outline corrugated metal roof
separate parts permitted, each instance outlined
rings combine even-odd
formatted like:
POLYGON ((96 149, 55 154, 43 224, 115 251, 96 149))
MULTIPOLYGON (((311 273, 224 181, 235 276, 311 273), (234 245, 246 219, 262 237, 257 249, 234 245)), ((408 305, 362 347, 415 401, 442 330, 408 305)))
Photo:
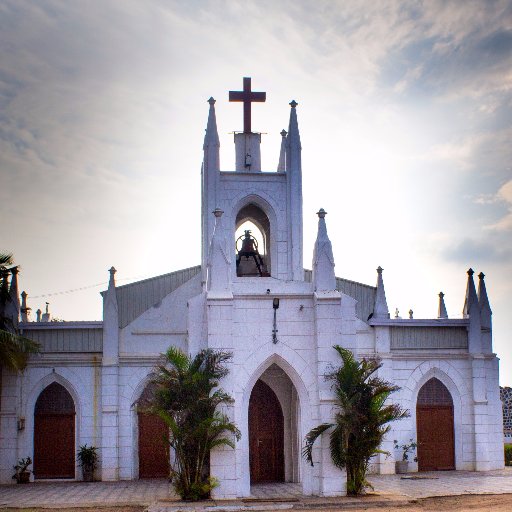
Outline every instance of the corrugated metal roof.
MULTIPOLYGON (((376 287, 337 277, 336 280, 337 286, 337 290, 353 298, 357 301, 356 308, 356 316, 360 319, 366 322, 370 314, 373 312, 375 299, 376 287)), ((305 269, 305 281, 311 282, 312 278, 312 271, 305 269)))
POLYGON ((77 328, 73 327, 67 328, 57 324, 55 329, 51 326, 40 328, 27 328, 23 329, 23 335, 40 343, 42 353, 57 352, 74 352, 72 353, 83 352, 87 353, 94 352, 102 352, 103 330, 101 327, 87 328, 77 328))
MULTIPOLYGON (((199 273, 201 268, 200 265, 185 269, 121 286, 116 287, 116 293, 119 315, 119 327, 124 328, 136 318, 150 308, 157 304, 169 294, 183 284, 191 279, 199 273)), ((105 298, 105 292, 101 293, 105 298)))

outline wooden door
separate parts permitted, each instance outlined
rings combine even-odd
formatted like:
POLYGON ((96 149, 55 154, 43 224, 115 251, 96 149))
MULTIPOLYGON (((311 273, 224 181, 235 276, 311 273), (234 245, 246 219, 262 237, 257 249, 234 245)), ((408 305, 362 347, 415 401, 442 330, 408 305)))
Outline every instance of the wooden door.
POLYGON ((279 482, 284 481, 284 422, 282 410, 278 400, 271 388, 259 379, 253 389, 250 400, 249 409, 249 433, 250 455, 250 469, 251 483, 266 482, 279 482))
POLYGON ((437 379, 433 378, 424 385, 419 393, 416 414, 417 418, 418 466, 419 471, 451 470, 455 469, 454 431, 453 404, 451 396, 446 387, 437 379))
POLYGON ((139 478, 162 478, 169 477, 170 472, 169 455, 169 443, 168 445, 169 430, 164 421, 159 416, 138 413, 138 423, 139 435, 138 439, 139 455, 139 478))
POLYGON ((43 390, 36 403, 34 418, 34 478, 39 479, 68 478, 75 478, 75 411, 73 399, 64 387, 57 383, 53 383, 43 390))

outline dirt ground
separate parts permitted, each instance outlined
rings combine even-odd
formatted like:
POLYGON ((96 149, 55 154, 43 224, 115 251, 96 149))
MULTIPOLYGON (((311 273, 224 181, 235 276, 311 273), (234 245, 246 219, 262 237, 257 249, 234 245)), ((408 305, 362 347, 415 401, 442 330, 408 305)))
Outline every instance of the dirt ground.
MULTIPOLYGON (((512 493, 502 495, 467 495, 419 499, 412 503, 407 503, 399 507, 375 507, 370 504, 363 504, 359 507, 346 507, 314 508, 310 509, 304 508, 294 509, 304 512, 317 512, 321 510, 325 512, 360 512, 364 511, 385 512, 423 512, 427 511, 440 512, 512 512, 512 493)), ((65 508, 53 509, 33 508, 19 509, 9 508, 1 509, 2 512, 124 512, 143 512, 144 507, 94 507, 92 508, 65 508)))
MULTIPOLYGON (((374 507, 367 505, 355 508, 337 508, 321 509, 325 512, 339 512, 343 511, 358 512, 364 511, 387 512, 423 512, 427 511, 440 512, 512 512, 512 494, 505 494, 503 495, 467 495, 444 497, 434 497, 415 500, 415 503, 404 504, 404 506, 396 507, 374 507)), ((313 512, 315 509, 301 509, 305 512, 313 512)), ((315 512, 319 512, 317 508, 315 512)))

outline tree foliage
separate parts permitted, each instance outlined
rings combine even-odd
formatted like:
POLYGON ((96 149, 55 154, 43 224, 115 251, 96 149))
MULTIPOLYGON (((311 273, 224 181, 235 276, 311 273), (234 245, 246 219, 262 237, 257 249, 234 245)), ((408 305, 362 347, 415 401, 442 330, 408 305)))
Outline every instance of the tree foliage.
POLYGON ((337 409, 333 423, 324 423, 314 428, 307 434, 303 451, 304 458, 313 465, 313 444, 325 432, 330 432, 330 451, 333 462, 340 469, 346 468, 347 473, 347 495, 360 495, 368 485, 366 477, 370 460, 376 454, 383 453, 379 448, 390 427, 389 422, 408 416, 408 412, 396 404, 387 403, 388 396, 399 388, 375 375, 382 364, 376 359, 372 358, 357 360, 351 351, 336 345, 335 348, 342 360, 342 365, 333 369, 325 377, 331 384, 336 397, 337 409))
POLYGON ((0 366, 15 371, 22 371, 26 366, 30 354, 38 353, 40 349, 40 345, 36 342, 20 335, 16 328, 16 324, 6 314, 6 308, 11 299, 9 293, 8 281, 11 268, 14 267, 12 254, 0 253, 0 366))
POLYGON ((171 467, 171 478, 177 492, 183 499, 192 500, 208 498, 211 490, 216 484, 209 474, 209 454, 212 449, 219 446, 227 446, 234 448, 234 439, 240 440, 240 431, 219 408, 232 402, 232 397, 219 387, 219 381, 229 373, 226 364, 231 358, 231 354, 210 349, 202 350, 194 357, 189 356, 177 348, 171 346, 165 354, 165 362, 156 368, 152 381, 156 388, 155 393, 146 405, 146 410, 158 414, 169 427, 169 443, 174 452, 174 461, 171 467))

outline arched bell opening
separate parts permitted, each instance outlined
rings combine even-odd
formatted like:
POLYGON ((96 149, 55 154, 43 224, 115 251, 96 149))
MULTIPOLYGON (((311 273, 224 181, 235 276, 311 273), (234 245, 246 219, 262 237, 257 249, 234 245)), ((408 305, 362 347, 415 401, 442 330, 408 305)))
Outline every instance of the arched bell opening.
POLYGON ((422 386, 418 394, 416 409, 418 467, 419 471, 451 470, 455 469, 455 441, 453 400, 449 390, 439 379, 433 377, 422 386))
POLYGON ((298 430, 300 411, 298 394, 291 380, 279 366, 272 364, 261 376, 253 388, 249 402, 248 420, 249 426, 249 454, 250 480, 251 484, 267 482, 300 482, 299 469, 299 435, 298 430))
POLYGON ((35 404, 34 413, 34 477, 38 479, 75 478, 75 403, 70 393, 60 383, 52 382, 40 394, 35 404))
POLYGON ((236 266, 237 276, 242 277, 268 277, 271 273, 270 221, 264 211, 257 204, 250 203, 242 208, 237 214, 235 224, 235 238, 236 266))

